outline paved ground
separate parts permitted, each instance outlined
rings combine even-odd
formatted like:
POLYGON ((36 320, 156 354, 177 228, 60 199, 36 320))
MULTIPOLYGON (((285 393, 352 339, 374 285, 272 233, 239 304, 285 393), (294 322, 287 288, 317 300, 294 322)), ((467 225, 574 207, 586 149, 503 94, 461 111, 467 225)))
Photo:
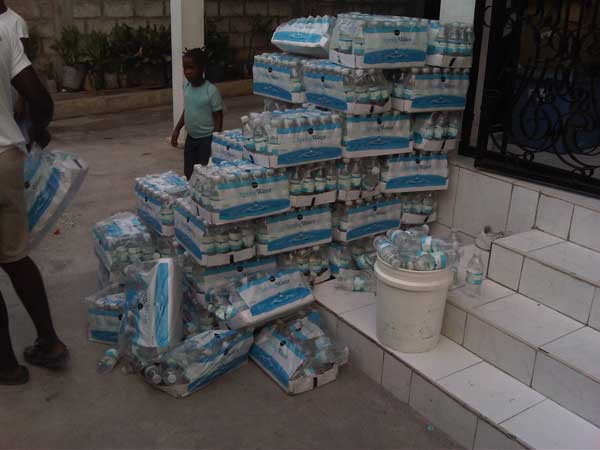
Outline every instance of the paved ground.
MULTIPOLYGON (((170 134, 170 111, 165 108, 94 118, 75 119, 54 124, 55 147, 73 150, 86 159, 91 167, 85 185, 59 226, 60 234, 48 236, 34 255, 44 274, 57 326, 72 352, 72 362, 68 370, 57 374, 32 368, 30 383, 24 387, 0 389, 0 448, 368 448, 450 448, 455 445, 439 431, 427 431, 427 423, 406 405, 395 400, 384 390, 352 367, 344 367, 337 382, 295 398, 288 397, 254 365, 249 364, 186 399, 176 400, 151 388, 136 376, 124 376, 119 371, 102 377, 95 373, 95 363, 105 347, 86 342, 86 313, 81 299, 95 290, 97 262, 93 254, 89 235, 92 223, 113 213, 132 208, 134 200, 132 189, 135 176, 171 169, 182 171, 182 152, 167 146, 164 138, 170 134)), ((34 339, 34 328, 2 274, 0 284, 8 302, 14 344, 19 352, 34 339)), ((230 99, 226 127, 235 127, 242 112, 260 109, 261 101, 252 97, 230 99)))

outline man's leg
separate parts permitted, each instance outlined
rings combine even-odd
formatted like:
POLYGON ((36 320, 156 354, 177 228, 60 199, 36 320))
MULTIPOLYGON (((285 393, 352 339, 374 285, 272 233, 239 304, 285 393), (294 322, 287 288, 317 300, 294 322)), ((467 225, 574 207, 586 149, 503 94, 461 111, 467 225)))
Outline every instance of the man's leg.
POLYGON ((30 377, 27 368, 19 365, 14 353, 10 337, 8 318, 8 314, 2 294, 0 292, 0 385, 17 385, 26 383, 30 377))

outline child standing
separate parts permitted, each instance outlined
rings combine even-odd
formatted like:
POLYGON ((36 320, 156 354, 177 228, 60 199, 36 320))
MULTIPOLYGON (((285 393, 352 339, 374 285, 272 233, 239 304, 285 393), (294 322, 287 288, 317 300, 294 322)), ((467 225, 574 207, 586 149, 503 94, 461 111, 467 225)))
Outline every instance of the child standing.
POLYGON ((204 78, 204 74, 207 62, 206 53, 203 49, 197 48, 185 51, 183 58, 184 75, 187 81, 184 87, 184 111, 172 134, 171 143, 176 148, 181 130, 184 124, 188 134, 185 142, 184 157, 184 175, 190 180, 195 164, 207 165, 211 155, 212 131, 222 131, 223 123, 223 106, 222 99, 216 87, 204 78))

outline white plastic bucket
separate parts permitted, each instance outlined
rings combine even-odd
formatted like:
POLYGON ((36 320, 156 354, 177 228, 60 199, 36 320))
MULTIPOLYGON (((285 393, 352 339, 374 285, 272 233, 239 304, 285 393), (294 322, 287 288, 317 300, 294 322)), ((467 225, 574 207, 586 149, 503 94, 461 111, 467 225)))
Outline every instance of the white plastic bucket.
POLYGON ((382 344, 394 350, 405 353, 418 353, 430 351, 439 343, 448 289, 452 281, 452 276, 449 268, 433 271, 413 271, 394 268, 379 258, 375 265, 375 273, 377 277, 377 332, 378 338, 382 344))

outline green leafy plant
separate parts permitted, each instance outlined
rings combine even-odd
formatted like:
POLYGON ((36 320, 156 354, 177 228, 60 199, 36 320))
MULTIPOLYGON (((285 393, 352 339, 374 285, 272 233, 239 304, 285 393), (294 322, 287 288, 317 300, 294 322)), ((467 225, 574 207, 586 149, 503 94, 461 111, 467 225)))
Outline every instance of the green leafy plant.
POLYGON ((216 28, 216 22, 211 19, 207 19, 206 24, 205 43, 205 47, 207 54, 207 60, 208 64, 223 65, 229 60, 229 37, 227 34, 218 32, 216 28))
POLYGON ((83 62, 82 47, 82 35, 78 28, 74 26, 65 26, 62 30, 59 39, 56 40, 52 47, 61 57, 67 66, 75 66, 83 62))
POLYGON ((164 65, 171 62, 171 34, 170 27, 160 26, 148 26, 138 28, 139 50, 139 62, 142 64, 157 65, 164 65))
POLYGON ((92 31, 85 37, 84 54, 83 60, 88 64, 93 72, 105 71, 110 55, 110 47, 108 35, 101 31, 92 31))
POLYGON ((140 42, 138 38, 138 34, 134 28, 125 24, 115 24, 109 35, 109 42, 110 46, 109 53, 109 63, 111 71, 120 72, 124 72, 127 67, 135 66, 139 58, 140 50, 140 42))
POLYGON ((27 41, 27 53, 29 57, 32 61, 36 60, 40 52, 42 39, 38 29, 35 26, 30 28, 29 33, 29 37, 27 41))
POLYGON ((248 51, 249 51, 248 58, 249 62, 253 60, 256 51, 255 44, 255 39, 258 37, 263 37, 268 43, 273 32, 274 17, 270 17, 252 16, 250 19, 250 27, 251 27, 249 40, 248 51))

